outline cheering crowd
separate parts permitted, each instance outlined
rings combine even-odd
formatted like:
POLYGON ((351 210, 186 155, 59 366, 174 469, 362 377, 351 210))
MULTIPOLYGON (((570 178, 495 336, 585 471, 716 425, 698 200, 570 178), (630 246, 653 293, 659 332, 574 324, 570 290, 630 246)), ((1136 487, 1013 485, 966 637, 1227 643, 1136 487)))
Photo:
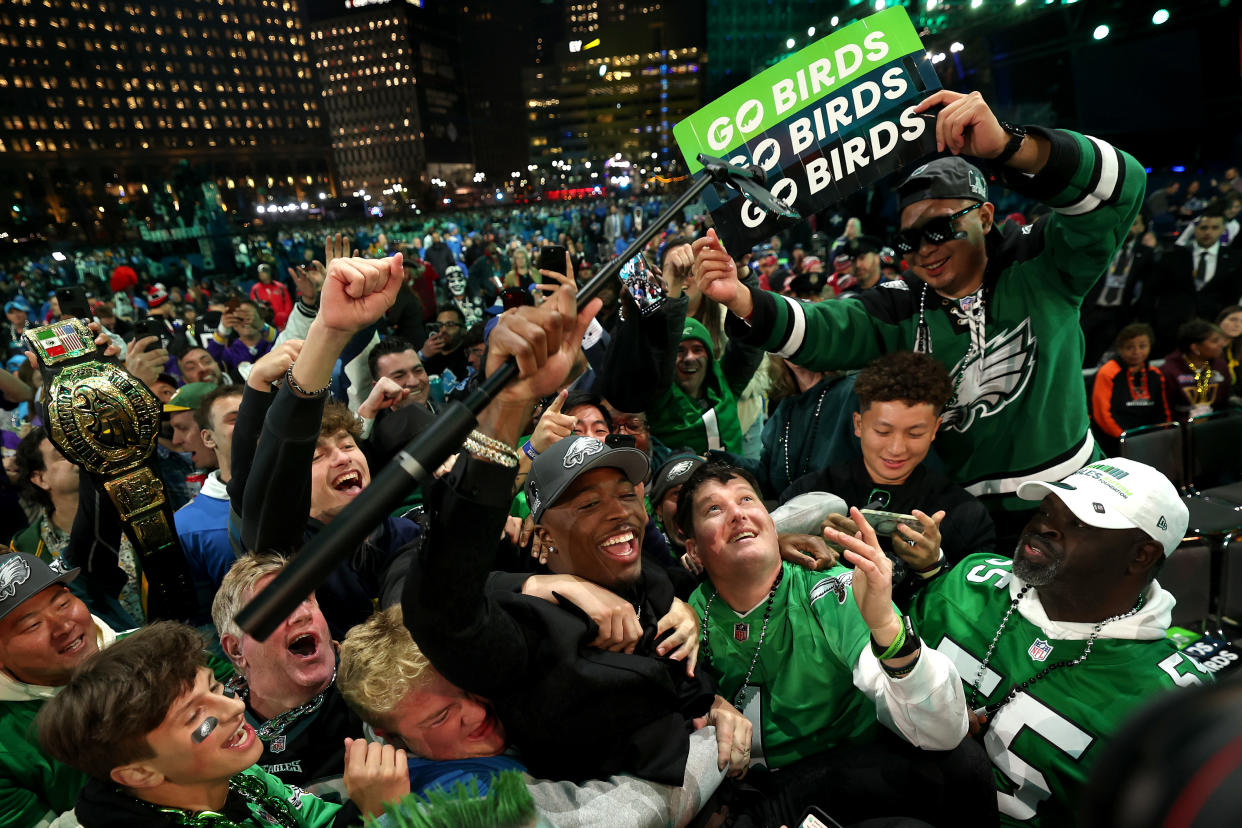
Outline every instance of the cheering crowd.
POLYGON ((1072 825, 1091 796, 1105 814, 1113 787, 1090 779, 1135 709, 1176 689, 1211 683, 1210 673, 1167 638, 1176 599, 1157 577, 1188 531, 1187 504, 1159 470, 1115 455, 1122 432, 1237 405, 1242 259, 1235 249, 1242 185, 1233 169, 1195 204, 1167 188, 1148 195, 1144 167, 1118 147, 1067 130, 1001 125, 978 93, 930 96, 942 156, 898 175, 896 232, 849 219, 839 235, 807 224, 752 250, 736 250, 699 216, 661 217, 662 199, 522 210, 385 228, 339 228, 322 243, 308 231, 236 240, 237 274, 209 274, 189 258, 159 265, 128 250, 80 258, 74 274, 32 262, 5 275, 4 519, 12 550, 0 559, 0 823, 17 826, 352 825, 396 802, 435 825, 796 825, 813 808, 848 826, 1072 825), (175 608, 154 600, 164 582, 101 484, 66 457, 63 427, 48 419, 51 350, 33 353, 31 330, 70 315, 79 297, 96 346, 163 405, 152 463, 171 509, 190 587, 175 608), (323 584, 261 641, 239 626, 235 615, 336 522, 412 439, 459 415, 453 406, 509 360, 519 369, 448 460, 348 550, 323 584), (664 224, 637 264, 587 301, 577 293, 597 270, 656 220, 664 224), (1001 198, 1029 212, 1000 217, 1001 198))

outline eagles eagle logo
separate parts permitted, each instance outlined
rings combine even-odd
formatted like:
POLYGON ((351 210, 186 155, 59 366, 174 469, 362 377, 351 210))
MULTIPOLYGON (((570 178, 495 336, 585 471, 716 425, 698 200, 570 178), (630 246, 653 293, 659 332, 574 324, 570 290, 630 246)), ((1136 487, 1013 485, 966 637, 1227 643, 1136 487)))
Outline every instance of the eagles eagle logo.
POLYGON ((968 430, 978 417, 989 417, 1002 410, 1021 394, 1032 375, 1035 363, 1037 341, 1030 329, 1029 317, 1016 328, 998 335, 986 343, 983 356, 963 357, 951 372, 957 388, 954 400, 942 415, 942 428, 960 432, 968 430))
POLYGON ((18 587, 29 579, 31 572, 29 564, 19 556, 16 555, 0 564, 0 602, 14 596, 18 587))
POLYGON ((563 465, 564 469, 570 469, 585 462, 587 458, 603 451, 605 447, 604 443, 592 437, 578 437, 563 457, 563 465))

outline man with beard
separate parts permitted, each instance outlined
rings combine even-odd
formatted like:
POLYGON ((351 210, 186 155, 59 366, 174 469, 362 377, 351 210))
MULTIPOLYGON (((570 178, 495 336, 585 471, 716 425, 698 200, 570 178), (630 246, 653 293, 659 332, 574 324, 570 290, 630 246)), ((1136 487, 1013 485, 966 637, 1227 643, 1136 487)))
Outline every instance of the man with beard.
POLYGON ((232 383, 232 378, 224 375, 219 364, 205 348, 199 347, 191 347, 178 358, 178 365, 183 380, 187 383, 207 382, 215 385, 228 384, 232 383))
POLYGON ((973 555, 931 581, 915 598, 912 612, 924 641, 955 662, 972 712, 972 732, 983 730, 983 744, 994 766, 999 808, 1003 825, 1056 826, 1072 824, 1078 795, 1100 747, 1134 708, 1166 689, 1198 684, 1209 676, 1166 637, 1175 599, 1154 580, 1158 570, 1179 545, 1188 524, 1188 510, 1174 486, 1157 470, 1129 459, 1107 459, 1089 465, 1058 482, 1026 482, 1018 490, 1019 497, 1040 501, 1038 512, 1025 527, 1011 561, 987 554, 973 555))
POLYGON ((427 325, 428 337, 417 354, 428 374, 433 375, 443 374, 446 369, 450 370, 456 379, 464 378, 468 372, 468 360, 466 352, 462 345, 468 327, 466 314, 459 303, 442 306, 437 313, 436 321, 427 325))

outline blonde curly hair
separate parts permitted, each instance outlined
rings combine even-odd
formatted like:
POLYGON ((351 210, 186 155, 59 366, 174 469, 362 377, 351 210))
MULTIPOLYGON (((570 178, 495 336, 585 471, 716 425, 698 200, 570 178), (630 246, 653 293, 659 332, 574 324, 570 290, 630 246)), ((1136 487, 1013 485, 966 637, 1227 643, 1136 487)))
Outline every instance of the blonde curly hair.
POLYGON ((350 629, 341 645, 337 681, 337 687, 351 708, 367 723, 374 727, 391 729, 390 714, 411 691, 430 680, 433 669, 404 625, 401 605, 395 605, 375 613, 366 621, 350 629))

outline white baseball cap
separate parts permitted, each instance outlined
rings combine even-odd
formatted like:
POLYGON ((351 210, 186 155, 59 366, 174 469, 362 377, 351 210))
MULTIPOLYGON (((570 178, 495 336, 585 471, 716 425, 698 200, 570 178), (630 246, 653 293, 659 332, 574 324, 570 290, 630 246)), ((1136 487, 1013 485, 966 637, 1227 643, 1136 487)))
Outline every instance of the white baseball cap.
POLYGON ((1020 484, 1017 495, 1026 500, 1041 500, 1046 494, 1056 494, 1083 524, 1106 529, 1139 528, 1160 543, 1167 558, 1182 541, 1189 521, 1189 510, 1174 486, 1158 469, 1126 458, 1110 458, 1091 463, 1058 482, 1030 481, 1020 484))

